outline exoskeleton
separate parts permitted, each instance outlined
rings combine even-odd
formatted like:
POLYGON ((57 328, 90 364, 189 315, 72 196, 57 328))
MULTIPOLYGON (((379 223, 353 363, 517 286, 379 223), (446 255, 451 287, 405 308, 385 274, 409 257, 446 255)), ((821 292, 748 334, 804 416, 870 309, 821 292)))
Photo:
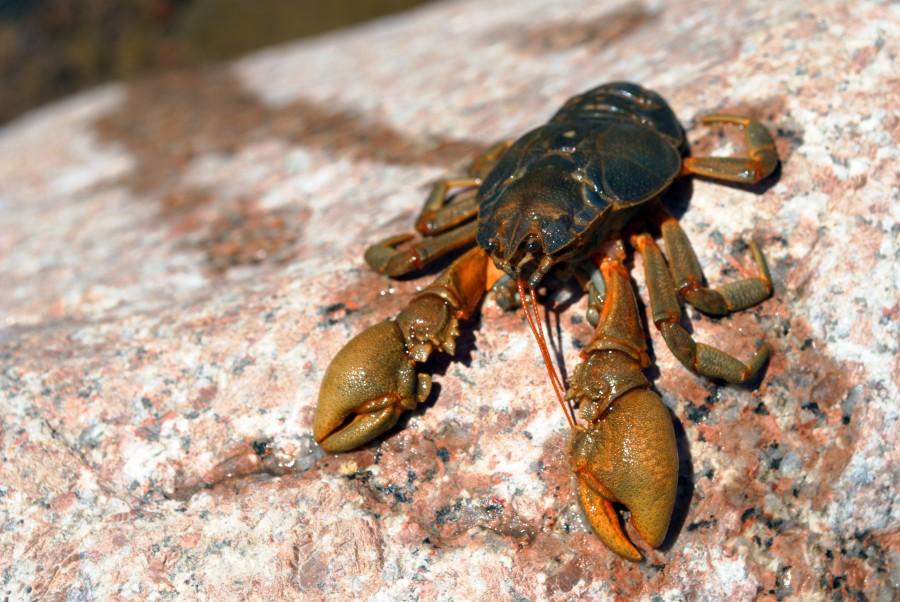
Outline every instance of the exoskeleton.
POLYGON ((424 238, 398 235, 368 248, 366 259, 372 268, 391 277, 411 272, 448 253, 466 250, 394 318, 374 325, 354 338, 337 354, 324 375, 314 420, 314 438, 329 452, 349 451, 383 434, 395 425, 400 415, 428 398, 432 380, 420 368, 435 349, 453 355, 460 320, 473 316, 486 292, 494 289, 502 305, 523 305, 571 430, 571 466, 577 477, 582 506, 596 533, 611 550, 633 561, 643 557, 624 532, 615 504, 624 504, 639 535, 649 546, 658 547, 665 538, 673 508, 678 476, 678 456, 671 416, 641 371, 649 366, 640 313, 624 261, 629 247, 642 255, 653 322, 674 355, 689 369, 708 377, 741 384, 756 374, 771 352, 764 342, 747 364, 718 349, 698 342, 682 327, 679 297, 704 313, 719 316, 755 305, 771 295, 770 275, 760 248, 750 242, 759 275, 712 288, 706 287, 700 265, 684 231, 663 206, 660 198, 677 177, 691 175, 751 185, 769 176, 779 162, 773 140, 766 128, 750 118, 715 113, 702 119, 705 124, 731 124, 743 129, 747 157, 690 157, 684 131, 667 103, 656 93, 632 83, 618 82, 601 86, 570 99, 548 122, 513 142, 499 143, 473 162, 467 177, 437 181, 415 225, 424 238), (553 367, 538 316, 535 290, 552 270, 575 275, 589 292, 588 317, 595 330, 565 388, 553 367), (659 232, 666 248, 666 258, 653 238, 659 232), (469 188, 477 192, 450 196, 450 191, 469 188), (568 405, 577 407, 577 421, 568 405))

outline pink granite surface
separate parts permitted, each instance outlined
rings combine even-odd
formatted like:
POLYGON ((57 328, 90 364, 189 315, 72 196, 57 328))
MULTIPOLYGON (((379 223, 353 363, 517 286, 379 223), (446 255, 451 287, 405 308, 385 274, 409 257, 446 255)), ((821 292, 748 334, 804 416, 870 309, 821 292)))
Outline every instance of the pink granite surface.
MULTIPOLYGON (((472 2, 435 3, 417 12, 251 56, 212 72, 167 74, 139 84, 104 87, 34 112, 0 130, 0 598, 12 600, 329 600, 622 600, 894 600, 900 580, 898 417, 900 316, 898 194, 900 5, 887 2, 673 2, 650 6, 579 1, 472 2), (640 565, 617 559, 593 536, 578 504, 566 454, 567 431, 521 313, 504 314, 489 300, 476 330, 465 328, 455 363, 438 362, 438 395, 390 436, 354 454, 326 455, 311 441, 310 426, 320 378, 334 352, 364 327, 394 314, 423 280, 388 281, 367 271, 360 256, 367 243, 408 227, 432 179, 459 171, 482 147, 542 123, 568 95, 617 78, 638 81, 663 93, 687 126, 708 110, 740 110, 773 125, 783 160, 780 177, 760 194, 697 180, 682 219, 713 284, 751 265, 742 241, 752 236, 764 246, 775 277, 775 297, 754 309, 717 321, 688 312, 698 337, 745 357, 762 336, 776 352, 758 388, 720 385, 686 372, 652 331, 656 369, 647 373, 673 414, 682 457, 679 498, 667 543, 640 565)), ((558 320, 568 369, 589 335, 582 298, 558 320)), ((703 151, 733 150, 729 138, 696 144, 703 151)))

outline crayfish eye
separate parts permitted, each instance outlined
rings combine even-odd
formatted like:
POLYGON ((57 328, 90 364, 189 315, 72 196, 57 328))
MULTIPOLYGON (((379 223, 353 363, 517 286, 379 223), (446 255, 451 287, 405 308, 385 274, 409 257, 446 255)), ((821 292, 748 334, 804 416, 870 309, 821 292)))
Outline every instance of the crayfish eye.
POLYGON ((528 238, 526 242, 524 247, 526 252, 535 255, 542 249, 542 245, 537 237, 532 236, 528 238))

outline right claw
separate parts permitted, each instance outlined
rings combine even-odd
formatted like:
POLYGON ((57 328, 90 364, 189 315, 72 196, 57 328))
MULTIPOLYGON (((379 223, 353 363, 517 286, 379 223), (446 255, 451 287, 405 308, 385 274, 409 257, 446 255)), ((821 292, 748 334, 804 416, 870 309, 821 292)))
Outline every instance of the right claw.
POLYGON ((580 403, 580 416, 588 421, 587 428, 577 427, 570 442, 572 468, 578 477, 582 506, 594 530, 607 547, 629 560, 639 561, 643 556, 627 537, 614 504, 621 503, 630 511, 632 524, 643 540, 653 548, 661 545, 667 532, 674 504, 678 475, 677 447, 671 417, 659 397, 649 389, 637 363, 618 351, 603 351, 593 354, 573 373, 571 397, 580 403))

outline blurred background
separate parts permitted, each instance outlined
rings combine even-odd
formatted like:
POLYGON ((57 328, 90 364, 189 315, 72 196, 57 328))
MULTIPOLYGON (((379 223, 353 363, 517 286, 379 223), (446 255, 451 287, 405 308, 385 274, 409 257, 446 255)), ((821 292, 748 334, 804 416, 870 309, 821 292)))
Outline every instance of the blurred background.
POLYGON ((196 66, 231 58, 264 46, 317 34, 411 8, 430 0, 0 0, 0 125, 36 106, 79 90, 111 80, 136 78, 155 71, 196 66))

